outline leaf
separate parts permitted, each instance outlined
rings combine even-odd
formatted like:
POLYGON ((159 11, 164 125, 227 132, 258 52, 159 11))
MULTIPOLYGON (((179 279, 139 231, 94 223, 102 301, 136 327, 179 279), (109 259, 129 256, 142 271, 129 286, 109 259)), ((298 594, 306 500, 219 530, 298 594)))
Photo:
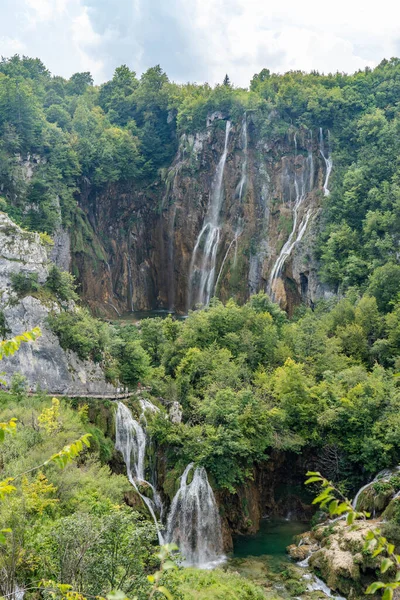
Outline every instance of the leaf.
POLYGON ((124 600, 126 599, 126 595, 123 591, 119 590, 115 590, 108 593, 106 596, 108 600, 124 600))
POLYGON ((346 519, 347 525, 351 525, 353 524, 355 519, 355 515, 354 512, 349 512, 346 519))
POLYGON ((164 594, 165 597, 169 600, 173 600, 173 596, 171 594, 164 586, 161 586, 157 588, 157 592, 158 591, 164 594))
POLYGON ((393 544, 389 543, 387 545, 387 552, 388 554, 392 554, 394 553, 395 547, 393 544))
POLYGON ((384 573, 394 564, 392 560, 388 558, 386 558, 382 561, 380 569, 381 573, 384 573))
POLYGON ((365 592, 367 594, 372 594, 376 593, 376 591, 385 587, 385 583, 381 582, 377 581, 379 582, 375 582, 370 585, 365 592))
POLYGON ((382 600, 392 600, 393 596, 393 590, 389 588, 386 588, 384 593, 382 597, 382 600))
POLYGON ((322 478, 317 476, 313 476, 311 477, 305 481, 305 485, 307 485, 314 482, 318 482, 322 481, 322 478))

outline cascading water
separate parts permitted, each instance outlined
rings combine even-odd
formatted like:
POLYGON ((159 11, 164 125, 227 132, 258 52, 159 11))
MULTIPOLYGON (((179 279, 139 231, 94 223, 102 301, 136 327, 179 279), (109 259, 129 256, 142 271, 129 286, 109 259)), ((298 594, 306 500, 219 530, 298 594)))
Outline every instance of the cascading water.
POLYGON ((325 150, 323 134, 323 129, 320 127, 319 144, 320 153, 324 160, 326 168, 326 172, 325 179, 323 186, 324 191, 324 195, 327 196, 330 194, 328 187, 329 180, 333 165, 332 159, 330 153, 329 143, 330 139, 330 133, 328 129, 328 149, 329 153, 326 157, 325 150))
MULTIPOLYGON (((186 564, 206 568, 211 568, 224 560, 221 524, 218 509, 212 489, 209 484, 206 471, 201 467, 194 468, 193 464, 189 464, 182 475, 180 487, 172 502, 170 513, 167 522, 166 541, 177 544, 186 564), (193 480, 188 485, 188 476, 193 469, 193 480)), ((147 442, 147 436, 141 424, 133 418, 131 411, 122 402, 118 402, 116 418, 116 449, 122 453, 126 465, 128 478, 132 485, 147 507, 155 523, 160 544, 164 544, 165 540, 159 528, 156 514, 158 510, 162 516, 162 503, 154 485, 145 480, 145 465, 147 442), (140 484, 152 490, 152 500, 139 491, 140 484)), ((160 410, 146 399, 140 398, 140 403, 142 411, 140 418, 146 424, 146 412, 156 413, 160 410)))
MULTIPOLYGON (((267 289, 270 296, 274 299, 274 284, 281 274, 284 265, 287 259, 291 254, 294 248, 301 240, 307 228, 308 223, 312 213, 310 207, 299 222, 299 216, 308 192, 312 190, 314 169, 312 151, 310 150, 307 157, 305 168, 302 169, 300 177, 295 171, 294 178, 294 185, 296 196, 293 208, 293 224, 291 232, 287 240, 283 246, 279 255, 271 271, 267 289)), ((295 136, 294 140, 296 152, 297 152, 297 142, 295 136)))
POLYGON ((213 492, 208 480, 206 470, 202 467, 196 467, 191 463, 186 468, 181 478, 180 487, 173 500, 167 524, 167 531, 166 538, 169 543, 176 543, 185 560, 185 564, 205 568, 210 568, 224 561, 221 523, 217 506, 213 492), (193 469, 193 480, 188 484, 188 477, 193 469))
POLYGON ((244 113, 242 124, 241 137, 241 143, 243 151, 244 159, 242 163, 241 178, 237 188, 237 194, 240 202, 242 201, 243 195, 245 188, 247 177, 248 151, 248 146, 247 123, 247 115, 248 114, 244 113))
MULTIPOLYGON (((240 137, 243 154, 243 158, 241 172, 241 178, 236 188, 235 198, 239 199, 239 206, 242 201, 247 179, 248 151, 247 117, 247 113, 244 113, 240 137)), ((235 247, 233 265, 235 268, 237 261, 238 239, 243 231, 242 219, 239 216, 234 236, 229 245, 222 261, 215 285, 215 290, 217 290, 220 279, 229 254, 233 246, 235 247)))
MULTIPOLYGON (((118 402, 118 406, 116 416, 116 442, 115 446, 123 455, 127 470, 127 474, 130 482, 147 507, 153 519, 156 526, 160 545, 164 543, 163 537, 159 528, 155 510, 162 511, 161 501, 153 485, 145 480, 145 465, 147 438, 145 432, 139 422, 134 419, 131 412, 122 402, 118 402), (141 493, 137 485, 144 484, 152 490, 153 500, 141 493)), ((142 404, 142 415, 150 406, 142 404)), ((152 405, 153 409, 158 409, 152 405)), ((142 401, 149 404, 148 401, 142 401)))
POLYGON ((175 230, 177 207, 175 203, 174 203, 170 220, 170 224, 168 234, 168 246, 167 250, 168 262, 168 307, 170 311, 174 311, 175 299, 175 287, 174 264, 174 259, 175 249, 174 245, 175 239, 175 230))
POLYGON ((213 182, 208 209, 203 225, 195 244, 191 260, 189 274, 189 278, 188 309, 198 303, 208 305, 214 290, 214 286, 217 255, 220 239, 220 232, 219 217, 223 199, 223 178, 228 149, 229 136, 231 125, 230 121, 226 122, 225 140, 223 153, 218 164, 213 182), (198 255, 202 247, 202 257, 201 261, 197 262, 198 255), (199 274, 199 278, 195 276, 199 274))
POLYGON ((357 508, 358 501, 363 492, 373 485, 375 483, 379 481, 383 482, 387 482, 391 477, 399 473, 400 469, 400 465, 399 465, 391 469, 385 469, 379 472, 372 481, 366 484, 359 489, 356 495, 353 500, 352 506, 355 511, 357 508))
POLYGON ((233 265, 236 266, 237 259, 237 255, 238 239, 244 230, 239 225, 236 230, 235 235, 228 247, 222 262, 218 275, 215 286, 215 290, 219 289, 218 288, 219 281, 221 277, 225 264, 231 249, 234 244, 235 248, 233 265))

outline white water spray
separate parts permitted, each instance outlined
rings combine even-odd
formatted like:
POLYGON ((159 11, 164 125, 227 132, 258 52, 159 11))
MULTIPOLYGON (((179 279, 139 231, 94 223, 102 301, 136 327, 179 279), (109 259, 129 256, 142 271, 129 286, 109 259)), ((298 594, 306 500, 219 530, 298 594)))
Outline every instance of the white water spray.
POLYGON ((228 149, 229 136, 231 125, 230 121, 226 122, 225 140, 223 153, 217 166, 210 197, 210 201, 203 225, 195 244, 191 260, 189 274, 189 291, 188 295, 189 303, 188 309, 198 303, 208 305, 214 290, 215 275, 217 255, 220 239, 220 230, 219 219, 223 198, 223 178, 228 149), (200 247, 202 247, 202 257, 201 261, 197 262, 197 256, 200 251, 200 247), (194 280, 199 272, 200 278, 198 282, 194 280), (195 288, 196 293, 193 293, 193 288, 195 288))
MULTIPOLYGON (((152 517, 156 527, 160 545, 164 544, 164 540, 159 528, 155 510, 162 510, 161 501, 153 485, 145 480, 145 467, 146 447, 147 441, 146 434, 139 422, 134 419, 131 412, 122 402, 118 402, 118 407, 116 415, 116 442, 115 447, 122 453, 126 465, 128 478, 130 482, 147 507, 152 517), (153 500, 141 493, 137 485, 144 484, 152 490, 153 500)), ((149 410, 148 401, 143 401, 142 411, 149 410)), ((152 405, 155 410, 159 410, 158 409, 152 405)))
POLYGON ((167 524, 167 532, 166 536, 169 543, 176 543, 185 560, 185 564, 203 568, 211 568, 224 561, 221 523, 217 506, 213 492, 208 480, 206 470, 202 467, 196 467, 191 463, 186 468, 181 478, 180 487, 173 500, 167 524), (193 469, 193 478, 191 483, 187 483, 189 474, 193 469))
POLYGON ((330 153, 329 143, 330 139, 330 133, 328 129, 328 155, 325 154, 325 148, 324 144, 323 131, 320 127, 319 144, 320 153, 324 160, 326 168, 325 180, 323 186, 325 196, 329 196, 330 192, 328 188, 329 180, 333 165, 332 159, 330 153))

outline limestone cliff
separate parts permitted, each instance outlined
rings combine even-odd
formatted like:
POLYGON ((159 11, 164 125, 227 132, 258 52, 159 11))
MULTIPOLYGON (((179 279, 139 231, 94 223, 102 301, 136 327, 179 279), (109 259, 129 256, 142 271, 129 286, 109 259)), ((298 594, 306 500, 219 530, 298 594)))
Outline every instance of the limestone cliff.
POLYGON ((68 393, 72 394, 103 393, 114 389, 106 383, 100 366, 88 361, 82 361, 72 352, 65 352, 61 347, 56 336, 48 328, 46 320, 50 310, 60 310, 56 303, 49 301, 45 303, 39 297, 27 296, 19 299, 12 288, 11 281, 12 273, 37 274, 39 283, 44 283, 47 277, 52 249, 43 242, 39 234, 24 231, 12 222, 8 216, 0 212, 0 310, 5 319, 7 336, 15 336, 36 326, 41 327, 42 335, 34 344, 23 344, 18 354, 1 362, 1 369, 5 374, 5 379, 9 382, 14 373, 19 372, 26 377, 31 388, 36 388, 37 384, 52 393, 68 393))
POLYGON ((109 314, 127 311, 166 308, 183 313, 205 298, 207 289, 224 300, 232 296, 241 302, 257 291, 266 290, 290 312, 301 300, 312 302, 327 293, 316 277, 318 268, 313 248, 319 221, 321 203, 328 187, 331 164, 327 131, 293 130, 282 136, 263 134, 258 113, 249 112, 228 128, 228 116, 221 113, 209 120, 208 127, 194 135, 183 135, 173 164, 162 171, 159 180, 148 183, 111 184, 99 192, 86 181, 81 191, 80 204, 90 225, 94 250, 91 257, 81 244, 74 254, 74 267, 82 283, 83 296, 92 307, 109 314))

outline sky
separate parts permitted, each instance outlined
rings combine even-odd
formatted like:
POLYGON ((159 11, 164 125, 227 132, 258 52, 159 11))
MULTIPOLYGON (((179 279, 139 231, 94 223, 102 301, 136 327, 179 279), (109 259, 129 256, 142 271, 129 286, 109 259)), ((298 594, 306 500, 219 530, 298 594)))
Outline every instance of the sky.
POLYGON ((174 82, 220 83, 227 72, 234 85, 247 87, 253 75, 265 67, 280 73, 293 69, 333 72, 338 71, 353 72, 361 68, 377 65, 382 59, 400 55, 400 2, 396 0, 337 0, 331 2, 316 0, 43 0, 0 0, 0 55, 8 57, 16 53, 40 58, 54 75, 61 75, 67 78, 77 71, 90 71, 97 85, 109 79, 118 65, 126 64, 139 75, 149 67, 160 64, 174 82))

